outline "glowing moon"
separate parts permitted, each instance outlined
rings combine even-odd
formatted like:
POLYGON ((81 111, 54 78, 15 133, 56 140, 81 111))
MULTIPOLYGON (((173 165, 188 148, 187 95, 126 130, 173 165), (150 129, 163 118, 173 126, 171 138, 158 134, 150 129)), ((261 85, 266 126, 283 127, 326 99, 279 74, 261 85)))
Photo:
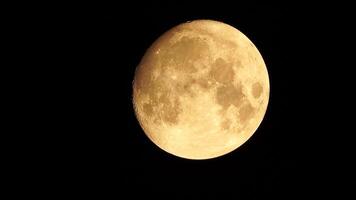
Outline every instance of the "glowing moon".
POLYGON ((207 159, 217 157, 228 153, 239 147, 251 137, 260 124, 265 114, 269 98, 269 82, 268 73, 262 57, 252 42, 242 33, 233 27, 224 23, 210 20, 197 20, 178 25, 162 35, 147 51, 136 69, 133 85, 133 104, 137 118, 146 135, 160 148, 176 156, 191 159, 207 159))

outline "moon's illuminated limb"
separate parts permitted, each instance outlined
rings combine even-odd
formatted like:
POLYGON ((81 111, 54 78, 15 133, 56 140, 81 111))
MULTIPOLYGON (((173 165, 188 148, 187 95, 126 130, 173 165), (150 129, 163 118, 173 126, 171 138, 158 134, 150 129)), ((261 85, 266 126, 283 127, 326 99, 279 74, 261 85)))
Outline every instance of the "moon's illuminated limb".
POLYGON ((258 127, 266 112, 269 96, 269 82, 268 73, 262 57, 257 49, 249 39, 239 31, 233 27, 220 22, 209 20, 198 20, 178 25, 162 35, 147 51, 136 70, 133 87, 133 102, 137 118, 146 135, 157 145, 164 150, 179 157, 194 159, 206 159, 220 156, 230 152, 239 147, 251 137, 258 127))

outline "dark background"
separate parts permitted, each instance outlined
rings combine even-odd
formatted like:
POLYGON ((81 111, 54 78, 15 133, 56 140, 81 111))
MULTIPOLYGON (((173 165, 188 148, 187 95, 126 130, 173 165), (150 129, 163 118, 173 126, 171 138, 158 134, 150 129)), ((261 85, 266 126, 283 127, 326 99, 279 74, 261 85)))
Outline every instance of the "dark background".
POLYGON ((67 96, 63 99, 66 118, 63 123, 71 127, 64 130, 63 143, 58 153, 66 162, 58 163, 61 169, 58 173, 66 181, 64 189, 90 195, 106 195, 125 199, 123 195, 129 195, 127 199, 131 199, 141 196, 145 198, 182 199, 204 199, 208 197, 218 199, 252 199, 279 198, 286 199, 315 197, 334 194, 343 195, 345 189, 355 184, 350 172, 352 157, 351 145, 336 145, 345 142, 345 135, 352 133, 345 128, 351 119, 338 112, 345 110, 349 100, 343 98, 349 94, 346 88, 338 85, 347 85, 350 79, 346 78, 346 66, 351 66, 345 59, 348 53, 343 50, 343 45, 348 44, 347 35, 343 32, 348 26, 343 26, 348 12, 332 5, 325 9, 322 4, 312 8, 308 5, 261 4, 256 3, 244 4, 232 1, 196 2, 169 1, 152 3, 133 2, 111 5, 93 5, 89 8, 84 6, 73 16, 67 18, 65 12, 60 15, 56 22, 67 28, 56 30, 61 48, 59 56, 70 59, 62 64, 61 74, 65 74, 60 82, 65 88, 67 96), (163 33, 176 25, 193 19, 211 19, 221 21, 236 27, 252 40, 262 54, 269 72, 271 88, 268 109, 263 122, 251 139, 232 153, 214 159, 198 161, 182 159, 171 155, 158 148, 147 138, 136 120, 132 105, 132 83, 135 68, 149 46, 163 33), (341 12, 345 14, 335 18, 334 12, 341 12), (344 184, 349 180, 352 184, 344 184), (341 121, 343 125, 337 125, 341 121))

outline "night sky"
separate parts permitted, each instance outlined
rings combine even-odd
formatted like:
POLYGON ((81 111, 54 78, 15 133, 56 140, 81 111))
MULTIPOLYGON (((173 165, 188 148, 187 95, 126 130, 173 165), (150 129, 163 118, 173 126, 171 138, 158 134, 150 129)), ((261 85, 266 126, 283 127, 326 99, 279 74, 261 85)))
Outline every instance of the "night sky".
POLYGON ((335 133, 331 112, 338 110, 329 104, 336 88, 332 83, 337 80, 330 78, 334 72, 327 67, 335 61, 330 58, 331 45, 339 45, 330 41, 331 31, 342 26, 324 11, 325 16, 317 14, 307 6, 271 4, 250 4, 226 3, 222 1, 195 3, 168 1, 164 3, 151 3, 131 2, 123 4, 99 6, 88 9, 71 20, 68 34, 73 42, 69 55, 78 59, 68 67, 68 72, 76 79, 72 90, 76 112, 72 114, 73 124, 79 124, 71 131, 75 134, 69 137, 73 151, 68 159, 71 167, 69 182, 77 183, 83 187, 83 192, 108 195, 121 199, 132 199, 136 197, 172 199, 204 199, 209 196, 218 199, 253 199, 307 197, 311 194, 317 196, 333 191, 331 184, 338 183, 332 179, 341 176, 330 166, 344 165, 342 161, 333 161, 340 158, 334 145, 331 149, 332 142, 337 143, 339 137, 332 134, 343 134, 344 130, 339 127, 335 133), (174 26, 195 19, 211 19, 221 21, 234 26, 252 40, 264 58, 270 77, 270 96, 268 108, 264 120, 252 138, 232 153, 213 159, 197 161, 178 158, 163 151, 153 144, 146 136, 136 120, 132 104, 132 83, 135 69, 146 50, 160 35, 174 26), (131 198, 122 198, 127 194, 131 198))

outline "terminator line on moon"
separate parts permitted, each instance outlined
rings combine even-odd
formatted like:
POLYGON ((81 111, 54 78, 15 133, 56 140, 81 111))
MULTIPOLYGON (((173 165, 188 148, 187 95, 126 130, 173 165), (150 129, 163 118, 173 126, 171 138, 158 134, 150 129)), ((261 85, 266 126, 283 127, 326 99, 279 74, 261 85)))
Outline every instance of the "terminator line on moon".
POLYGON ((172 28, 157 39, 147 51, 136 69, 133 85, 133 103, 137 119, 149 139, 163 150, 179 157, 190 159, 208 159, 224 155, 236 149, 248 140, 254 133, 260 124, 265 114, 269 98, 269 79, 267 69, 262 57, 256 47, 243 33, 231 26, 223 23, 211 20, 197 20, 185 23, 172 28))

